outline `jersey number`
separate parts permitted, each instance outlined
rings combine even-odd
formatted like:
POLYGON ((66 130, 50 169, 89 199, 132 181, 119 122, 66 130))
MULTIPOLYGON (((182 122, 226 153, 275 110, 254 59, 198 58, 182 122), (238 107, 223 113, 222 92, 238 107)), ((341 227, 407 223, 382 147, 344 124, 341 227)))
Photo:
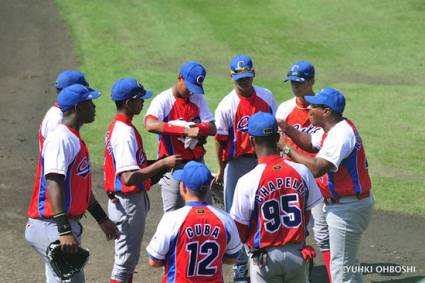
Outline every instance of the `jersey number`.
POLYGON ((264 224, 266 231, 273 233, 277 231, 280 227, 281 224, 285 227, 290 228, 298 227, 300 224, 302 219, 301 210, 297 206, 299 203, 298 194, 288 194, 280 196, 280 202, 275 199, 270 200, 264 203, 262 207, 262 212, 265 222, 264 224))
POLYGON ((216 241, 205 241, 199 245, 199 241, 193 241, 186 244, 186 251, 190 252, 187 274, 188 277, 197 276, 210 276, 215 274, 217 270, 217 266, 211 266, 211 263, 218 257, 219 253, 220 247, 216 241), (204 255, 203 259, 199 260, 197 255, 204 255))

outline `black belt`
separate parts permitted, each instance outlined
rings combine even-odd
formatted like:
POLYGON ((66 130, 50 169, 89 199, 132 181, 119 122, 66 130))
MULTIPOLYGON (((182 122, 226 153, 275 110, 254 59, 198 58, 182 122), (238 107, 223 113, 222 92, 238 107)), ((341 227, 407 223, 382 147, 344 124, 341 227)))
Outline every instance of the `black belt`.
POLYGON ((256 159, 257 158, 256 154, 243 154, 239 157, 249 158, 253 158, 256 159))
POLYGON ((339 198, 331 198, 333 197, 328 198, 324 198, 324 203, 328 205, 331 204, 337 204, 346 203, 354 201, 359 200, 366 198, 370 196, 370 192, 367 192, 362 194, 358 193, 355 195, 346 196, 342 196, 339 198))

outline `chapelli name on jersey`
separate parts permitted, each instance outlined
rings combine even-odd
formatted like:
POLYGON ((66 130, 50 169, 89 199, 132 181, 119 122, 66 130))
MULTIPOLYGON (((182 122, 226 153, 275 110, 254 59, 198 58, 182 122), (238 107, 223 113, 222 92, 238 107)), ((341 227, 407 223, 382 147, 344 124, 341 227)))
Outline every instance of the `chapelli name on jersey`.
POLYGON ((292 189, 297 190, 301 197, 302 196, 304 195, 305 191, 306 188, 304 183, 299 181, 298 179, 290 177, 285 177, 287 178, 277 178, 273 181, 269 181, 266 185, 261 186, 261 188, 257 190, 256 196, 255 198, 257 203, 260 204, 272 193, 277 190, 284 189, 292 189))

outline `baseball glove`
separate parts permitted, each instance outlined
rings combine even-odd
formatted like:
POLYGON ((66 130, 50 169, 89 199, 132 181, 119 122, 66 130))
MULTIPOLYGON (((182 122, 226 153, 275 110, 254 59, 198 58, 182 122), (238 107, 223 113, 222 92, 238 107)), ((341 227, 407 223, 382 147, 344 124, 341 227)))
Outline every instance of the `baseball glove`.
POLYGON ((72 254, 70 253, 64 253, 61 249, 60 242, 58 239, 57 241, 50 243, 46 251, 47 258, 53 270, 56 274, 62 280, 67 280, 71 279, 73 275, 81 271, 87 262, 89 257, 89 251, 83 248, 79 247, 77 252, 72 254))
POLYGON ((217 206, 224 206, 224 191, 222 183, 216 183, 215 180, 212 180, 210 184, 210 187, 212 198, 214 202, 217 206))

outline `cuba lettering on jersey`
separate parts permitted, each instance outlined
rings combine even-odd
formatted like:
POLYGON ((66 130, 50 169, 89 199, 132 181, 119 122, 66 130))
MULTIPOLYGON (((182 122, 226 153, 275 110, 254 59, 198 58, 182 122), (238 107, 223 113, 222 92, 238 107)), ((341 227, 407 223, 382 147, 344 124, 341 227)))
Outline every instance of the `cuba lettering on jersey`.
POLYGON ((204 202, 189 202, 182 208, 164 215, 159 224, 156 232, 147 248, 148 255, 157 260, 165 260, 165 273, 162 282, 223 282, 222 263, 224 256, 233 257, 237 256, 242 246, 236 226, 232 219, 223 211, 213 207, 204 202))
POLYGON ((254 94, 247 98, 238 95, 235 90, 229 93, 218 105, 215 114, 215 119, 217 130, 216 139, 222 141, 226 142, 226 147, 223 151, 222 161, 224 161, 237 158, 244 154, 254 154, 254 151, 249 141, 249 136, 247 132, 248 128, 248 123, 249 117, 258 112, 266 112, 274 114, 276 110, 276 104, 275 99, 270 91, 264 88, 254 86, 255 92, 254 94))
POLYGON ((147 158, 143 149, 143 144, 142 139, 139 133, 132 123, 131 118, 122 114, 117 114, 112 122, 108 127, 105 137, 104 166, 104 187, 106 192, 110 192, 131 193, 138 192, 143 190, 148 191, 150 188, 150 179, 145 180, 145 182, 137 186, 127 186, 122 182, 120 174, 126 171, 138 170, 139 169, 148 166, 147 158))
POLYGON ((46 186, 46 180, 45 176, 50 173, 60 174, 65 176, 65 212, 72 217, 79 217, 86 211, 91 194, 91 173, 90 160, 87 148, 84 142, 77 131, 63 125, 59 125, 53 132, 49 134, 43 145, 42 153, 37 166, 37 173, 33 193, 27 215, 31 218, 53 218, 53 213, 46 186))
MULTIPOLYGON (((309 116, 309 111, 308 106, 303 105, 295 96, 291 99, 286 101, 279 105, 278 109, 276 112, 276 119, 280 119, 284 121, 289 125, 292 126, 299 131, 311 135, 319 131, 323 131, 322 128, 313 126, 310 121, 309 116)), ((289 138, 285 137, 286 143, 299 152, 314 158, 315 153, 311 153, 306 151, 299 147, 289 138)))
POLYGON ((50 108, 46 113, 40 125, 39 132, 39 150, 40 154, 43 148, 43 144, 48 134, 54 130, 58 125, 62 123, 63 115, 63 114, 59 107, 56 104, 50 108))
POLYGON ((325 159, 334 165, 334 170, 328 173, 328 181, 329 191, 327 197, 337 198, 345 196, 363 195, 369 192, 371 188, 371 180, 368 171, 368 164, 362 140, 358 131, 352 122, 346 118, 337 124, 323 135, 320 146, 320 150, 316 157, 325 159))
MULTIPOLYGON (((172 89, 170 88, 156 96, 152 101, 147 111, 145 118, 150 118, 165 122, 180 120, 197 123, 214 121, 214 119, 209 109, 206 101, 204 95, 200 94, 193 94, 188 99, 176 97, 172 94, 172 89)), ((199 143, 194 149, 186 148, 184 147, 184 143, 178 140, 179 136, 163 135, 159 134, 159 144, 158 157, 160 158, 176 154, 181 155, 184 160, 190 160, 201 159, 205 153, 205 148, 199 143)))
POLYGON ((303 243, 307 233, 305 214, 307 210, 319 203, 322 198, 314 178, 309 170, 303 165, 282 159, 279 155, 275 155, 259 158, 259 164, 238 181, 230 214, 234 220, 249 227, 247 245, 252 249, 282 246, 291 243, 303 243))

